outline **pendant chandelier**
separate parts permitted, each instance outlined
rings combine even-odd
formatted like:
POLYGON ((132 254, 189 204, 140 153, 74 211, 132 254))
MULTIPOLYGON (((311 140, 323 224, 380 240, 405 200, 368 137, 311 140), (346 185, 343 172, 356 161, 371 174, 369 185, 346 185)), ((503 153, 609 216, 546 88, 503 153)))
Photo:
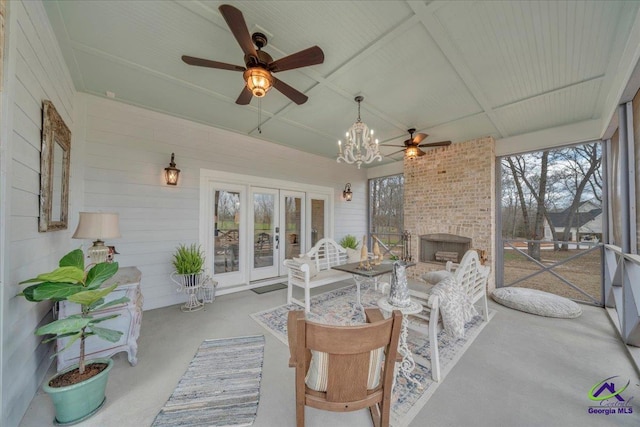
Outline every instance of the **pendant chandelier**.
POLYGON ((358 116, 357 120, 346 133, 346 142, 343 150, 342 141, 338 141, 339 150, 337 160, 338 163, 342 161, 349 164, 356 163, 359 170, 362 163, 368 164, 376 160, 381 161, 382 157, 380 153, 378 141, 373 139, 373 131, 366 124, 361 121, 360 112, 360 103, 364 100, 363 96, 356 96, 355 100, 358 104, 358 116))

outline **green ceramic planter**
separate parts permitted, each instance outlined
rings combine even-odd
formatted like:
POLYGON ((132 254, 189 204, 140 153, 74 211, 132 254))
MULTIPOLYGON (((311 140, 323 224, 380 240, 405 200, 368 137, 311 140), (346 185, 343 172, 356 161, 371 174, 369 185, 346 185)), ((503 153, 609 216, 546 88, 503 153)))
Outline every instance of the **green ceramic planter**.
MULTIPOLYGON (((55 388, 49 386, 50 379, 43 385, 43 389, 52 399, 56 415, 54 420, 54 424, 61 425, 69 425, 74 424, 88 418, 97 412, 101 407, 105 400, 105 393, 109 372, 113 365, 113 361, 108 358, 103 359, 94 359, 88 362, 88 364, 99 363, 105 363, 109 366, 99 374, 83 382, 73 385, 65 387, 55 388)), ((53 378, 77 368, 78 365, 74 365, 52 377, 53 378)))

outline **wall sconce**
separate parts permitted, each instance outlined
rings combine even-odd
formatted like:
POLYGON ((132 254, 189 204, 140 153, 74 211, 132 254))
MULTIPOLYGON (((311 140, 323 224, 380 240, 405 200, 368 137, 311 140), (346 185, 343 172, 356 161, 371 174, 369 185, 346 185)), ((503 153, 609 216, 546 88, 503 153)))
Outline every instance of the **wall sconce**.
POLYGON ((165 176, 167 185, 177 185, 178 180, 180 172, 180 170, 175 167, 176 165, 174 161, 174 153, 171 154, 171 159, 169 167, 165 168, 165 176))
POLYGON ((351 185, 350 183, 347 183, 343 192, 343 197, 346 201, 350 201, 352 200, 352 196, 351 185))

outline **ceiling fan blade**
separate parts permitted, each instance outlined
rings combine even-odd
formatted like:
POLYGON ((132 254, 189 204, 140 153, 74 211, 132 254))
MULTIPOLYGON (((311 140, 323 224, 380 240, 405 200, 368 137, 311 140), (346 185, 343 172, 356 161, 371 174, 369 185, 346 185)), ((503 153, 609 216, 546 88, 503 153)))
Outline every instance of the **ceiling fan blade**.
POLYGON ((401 145, 384 144, 379 144, 380 146, 391 147, 402 147, 406 148, 406 146, 404 145, 401 146, 401 145))
POLYGON ((308 100, 308 97, 302 93, 290 86, 285 83, 274 77, 273 78, 273 87, 279 91, 290 99, 297 104, 300 105, 304 103, 308 100))
POLYGON ((324 60, 324 54, 321 48, 314 46, 309 48, 271 62, 268 66, 269 70, 273 72, 277 72, 299 68, 322 63, 324 60))
POLYGON ((438 141, 440 142, 426 143, 418 145, 418 147, 432 147, 447 146, 451 145, 452 142, 450 141, 438 141))
POLYGON ((388 157, 390 157, 398 153, 406 151, 404 149, 403 150, 399 150, 392 153, 385 155, 388 157))
POLYGON ((244 18, 242 12, 236 8, 230 5, 223 4, 219 8, 222 15, 241 48, 246 55, 257 57, 257 53, 253 43, 244 18))
POLYGON ((415 135, 412 140, 414 144, 418 144, 427 137, 428 137, 428 134, 420 133, 419 133, 415 135))
POLYGON ((194 57, 183 55, 182 60, 186 63, 190 65, 212 68, 228 70, 235 71, 245 71, 246 67, 226 63, 194 57))
POLYGON ((236 104, 243 105, 248 105, 250 102, 253 96, 251 91, 245 86, 244 87, 242 91, 238 97, 236 101, 236 104))
POLYGON ((426 153, 422 150, 418 148, 417 147, 418 154, 416 155, 420 156, 424 156, 426 153))

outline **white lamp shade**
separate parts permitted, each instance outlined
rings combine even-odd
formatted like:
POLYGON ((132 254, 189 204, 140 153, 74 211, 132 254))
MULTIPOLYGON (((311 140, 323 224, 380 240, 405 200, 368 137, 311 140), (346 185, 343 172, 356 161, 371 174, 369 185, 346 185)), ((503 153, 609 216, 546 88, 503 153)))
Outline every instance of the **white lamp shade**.
POLYGON ((121 237, 119 226, 119 213, 88 212, 80 212, 79 222, 76 231, 72 237, 76 239, 94 239, 101 240, 121 237))

